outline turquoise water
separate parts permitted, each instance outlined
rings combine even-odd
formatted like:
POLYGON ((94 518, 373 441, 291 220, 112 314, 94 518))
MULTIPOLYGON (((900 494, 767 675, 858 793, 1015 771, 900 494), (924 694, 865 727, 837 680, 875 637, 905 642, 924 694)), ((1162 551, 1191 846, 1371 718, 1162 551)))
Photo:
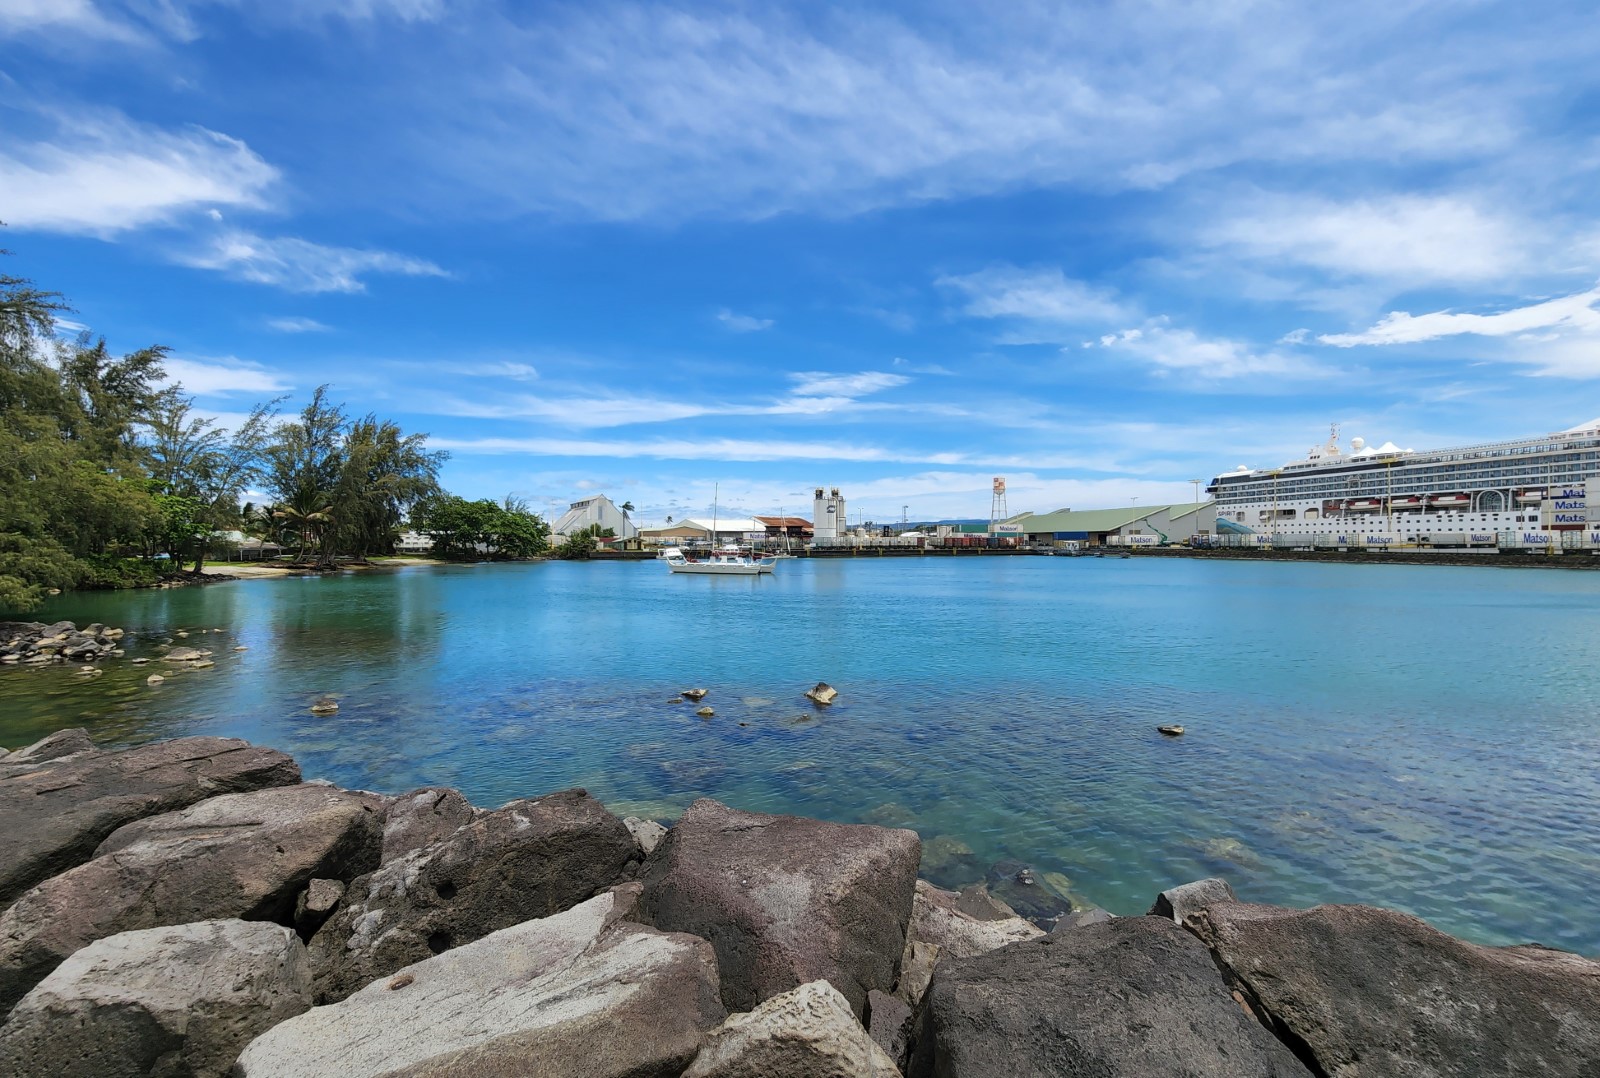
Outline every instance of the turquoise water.
POLYGON ((236 735, 292 752, 309 776, 392 793, 427 783, 457 786, 480 805, 580 784, 620 812, 670 817, 700 794, 752 809, 917 827, 928 845, 924 873, 947 885, 972 881, 999 859, 1022 860, 1077 897, 1122 913, 1142 911, 1161 887, 1204 875, 1225 874, 1245 899, 1291 905, 1361 901, 1403 908, 1463 937, 1491 943, 1530 941, 1600 954, 1600 883, 1600 573, 1408 566, 1317 565, 1164 559, 973 558, 789 561, 763 580, 670 576, 659 563, 422 567, 330 577, 247 581, 180 590, 62 596, 39 617, 125 626, 132 658, 179 629, 217 652, 215 668, 176 673, 156 688, 143 679, 169 667, 108 660, 100 677, 60 668, 0 670, 0 745, 17 746, 58 727, 83 724, 108 744, 195 733, 236 735), (691 684, 709 688, 710 720, 669 699, 691 684), (831 710, 813 709, 800 692, 823 679, 842 693, 831 710), (312 716, 307 706, 324 693, 342 700, 336 716, 312 716), (1154 726, 1176 720, 1189 728, 1182 740, 1161 738, 1154 726))

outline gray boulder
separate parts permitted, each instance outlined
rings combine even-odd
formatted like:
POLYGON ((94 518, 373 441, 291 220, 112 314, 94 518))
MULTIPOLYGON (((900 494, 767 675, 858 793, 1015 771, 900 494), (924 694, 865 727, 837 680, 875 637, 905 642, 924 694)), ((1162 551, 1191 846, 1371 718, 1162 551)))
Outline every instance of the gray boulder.
POLYGON ((303 938, 310 938, 326 921, 341 901, 347 889, 345 882, 328 879, 312 879, 296 901, 293 924, 303 938))
POLYGON ((292 924, 297 897, 313 878, 349 878, 376 865, 381 839, 381 812, 375 797, 311 784, 217 797, 180 811, 131 823, 106 838, 95 858, 24 893, 0 918, 0 1012, 10 1007, 70 954, 95 940, 131 930, 228 917, 292 924))
POLYGON ((135 1074, 211 1078, 225 1076, 239 1053, 256 1035, 310 1008, 310 973, 303 945, 288 929, 263 922, 217 920, 128 932, 101 939, 74 954, 21 1000, 0 1032, 0 1072, 14 1078, 124 1078, 135 1074))
POLYGON ((859 1025, 847 1000, 827 981, 819 979, 770 998, 748 1013, 735 1014, 707 1036, 704 1048, 681 1078, 900 1078, 899 1068, 859 1025))
POLYGON ((648 856, 666 835, 667 828, 657 821, 641 819, 637 817, 625 817, 623 822, 633 836, 641 852, 641 856, 648 856))
POLYGON ((1459 941, 1406 914, 1363 906, 1320 906, 1304 911, 1241 903, 1217 903, 1192 916, 1187 922, 1258 1014, 1326 1074, 1346 1078, 1398 1074, 1413 1078, 1470 1078, 1493 1075, 1550 1078, 1591 1078, 1600 1073, 1600 962, 1536 946, 1490 948, 1459 941))
POLYGON ((101 842, 117 828, 139 818, 184 807, 214 795, 294 784, 300 780, 299 768, 289 756, 235 739, 196 737, 157 743, 119 752, 86 752, 58 760, 46 767, 9 774, 0 779, 0 907, 10 903, 31 887, 88 860, 101 842))
POLYGON ((386 863, 442 840, 481 815, 457 790, 443 787, 425 787, 400 796, 390 805, 385 823, 382 856, 382 862, 386 863))
POLYGON ((1065 932, 1102 923, 1114 919, 1114 915, 1099 907, 1095 907, 1076 911, 1060 919, 1052 929, 1050 934, 1055 935, 1065 932))
POLYGON ((914 1078, 1089 1076, 1107 1078, 1310 1078, 1302 1063, 1235 1003, 1205 948, 1181 928, 1157 918, 1133 916, 1021 943, 971 958, 940 961, 921 1009, 909 1073, 914 1078))
POLYGON ((1149 910, 1148 915, 1166 918, 1177 924, 1183 924, 1188 916, 1216 902, 1237 902, 1237 896, 1225 879, 1212 877, 1184 884, 1161 892, 1149 910))
POLYGON ((644 1078, 679 1075, 699 1050, 705 1032, 722 1021, 714 955, 705 940, 665 933, 614 918, 616 896, 607 892, 556 915, 506 928, 375 981, 338 1004, 314 1009, 271 1029, 248 1046, 235 1064, 238 1078, 366 1078, 379 1075, 450 1076, 538 1075, 544 1078, 644 1078))
POLYGON ((366 984, 410 964, 532 918, 545 917, 576 905, 621 879, 638 856, 634 840, 621 821, 581 789, 511 803, 455 831, 450 837, 391 862, 352 883, 339 910, 317 933, 310 945, 319 1003, 341 999, 366 984))
POLYGON ((692 803, 647 859, 639 877, 644 884, 642 918, 662 929, 692 933, 711 941, 717 952, 724 1002, 732 1010, 746 1010, 802 984, 825 978, 846 997, 857 1016, 863 1015, 869 990, 891 990, 895 984, 912 908, 921 843, 914 831, 859 825, 843 825, 796 817, 742 812, 705 798, 692 803))
POLYGON ((909 937, 918 942, 934 944, 944 954, 956 957, 968 957, 984 953, 1012 943, 1041 937, 1044 932, 1026 920, 1009 913, 1008 907, 983 893, 981 887, 958 893, 944 891, 923 880, 917 882, 909 937))
POLYGON ((898 997, 876 990, 869 992, 867 1028, 870 1037, 899 1068, 905 1063, 913 1026, 913 1010, 907 1003, 898 997))
POLYGON ((2 760, 8 768, 32 765, 98 751, 84 728, 70 728, 57 731, 30 745, 16 750, 2 760))

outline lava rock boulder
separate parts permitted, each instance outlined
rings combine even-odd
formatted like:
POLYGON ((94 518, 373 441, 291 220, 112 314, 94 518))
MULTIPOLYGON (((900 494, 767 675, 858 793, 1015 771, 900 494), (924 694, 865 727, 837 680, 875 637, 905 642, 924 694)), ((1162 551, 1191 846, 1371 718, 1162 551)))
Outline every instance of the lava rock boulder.
POLYGON ((693 802, 646 860, 639 877, 644 885, 641 916, 661 929, 691 933, 711 941, 718 958, 724 1002, 732 1011, 748 1011, 770 998, 816 980, 827 980, 847 999, 858 1018, 864 1014, 868 992, 894 988, 912 908, 921 843, 914 831, 862 825, 843 825, 796 817, 742 812, 707 798, 693 802))
POLYGON ((288 755, 235 739, 192 736, 117 752, 79 752, 37 769, 0 778, 0 906, 7 905, 28 889, 91 858, 99 844, 118 828, 140 818, 179 809, 216 795, 288 785, 300 782, 300 769, 288 755))
POLYGON ((680 1075, 699 1050, 705 1034, 725 1018, 716 982, 716 960, 707 942, 680 934, 667 934, 616 918, 617 895, 605 893, 550 917, 523 922, 376 980, 341 1002, 312 1010, 273 1028, 249 1045, 236 1061, 237 1078, 344 1078, 537 1075, 543 1078, 648 1078, 680 1075))
POLYGON ((71 956, 23 999, 0 1030, 0 1073, 13 1078, 124 1078, 133 1074, 217 1078, 227 1075, 239 1052, 258 1034, 310 1008, 310 972, 302 942, 287 928, 263 922, 216 920, 121 933, 94 942, 71 956))
POLYGON ((394 860, 351 884, 338 911, 314 936, 310 945, 318 1003, 337 1001, 379 977, 512 925, 564 911, 619 881, 638 860, 637 845, 624 823, 581 789, 512 802, 456 830, 443 840, 394 860))
POLYGON ((1259 1015, 1328 1075, 1355 1078, 1393 1074, 1416 1078, 1469 1078, 1475 1076, 1590 1078, 1600 1074, 1600 962, 1537 946, 1490 948, 1459 941, 1407 914, 1363 906, 1320 906, 1304 911, 1244 903, 1212 903, 1185 922, 1209 946, 1219 964, 1259 1015))
POLYGON ((1009 946, 976 957, 940 961, 920 1011, 909 1073, 914 1078, 1042 1078, 1066 1075, 1129 1078, 1310 1078, 1299 1059, 1236 1004, 1203 944, 1171 922, 1151 917, 1124 918, 1009 946))

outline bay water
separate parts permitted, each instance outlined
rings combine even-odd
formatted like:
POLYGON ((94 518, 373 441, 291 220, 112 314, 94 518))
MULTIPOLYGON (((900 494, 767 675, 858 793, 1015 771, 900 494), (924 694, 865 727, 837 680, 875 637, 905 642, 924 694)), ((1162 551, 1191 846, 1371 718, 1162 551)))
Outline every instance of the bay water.
POLYGON ((997 861, 1022 861, 1079 901, 1140 913, 1164 886, 1222 874, 1246 900, 1297 906, 1358 901, 1404 909, 1464 938, 1495 944, 1530 941, 1600 955, 1600 594, 1600 573, 1402 565, 1321 565, 1156 558, 945 558, 788 560, 769 578, 673 577, 660 562, 423 566, 151 591, 62 595, 34 618, 123 626, 129 653, 91 676, 69 666, 0 670, 0 744, 15 748, 57 728, 82 725, 107 746, 196 733, 238 736, 292 753, 308 777, 392 793, 427 784, 456 786, 480 806, 580 785, 618 812, 670 820, 699 795, 748 809, 917 828, 925 840, 924 874, 947 886, 976 881, 997 861), (164 641, 214 650, 214 667, 129 663, 164 641), (815 708, 800 694, 821 679, 841 691, 832 708, 815 708), (710 719, 676 695, 692 685, 709 689, 710 719), (308 710, 323 695, 341 703, 333 716, 308 710), (1181 739, 1158 734, 1163 722, 1187 727, 1181 739))

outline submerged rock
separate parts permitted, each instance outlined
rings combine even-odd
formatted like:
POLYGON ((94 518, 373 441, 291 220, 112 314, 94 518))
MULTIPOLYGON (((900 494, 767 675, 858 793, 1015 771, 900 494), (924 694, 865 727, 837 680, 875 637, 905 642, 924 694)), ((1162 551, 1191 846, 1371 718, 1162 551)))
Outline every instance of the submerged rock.
POLYGON ((864 1013, 867 992, 894 987, 912 908, 920 844, 915 832, 737 811, 707 798, 693 802, 646 861, 639 877, 646 887, 640 911, 646 920, 665 930, 689 932, 711 940, 717 951, 724 1002, 731 1010, 747 1010, 774 996, 823 977, 847 998, 856 1014, 864 1013))
POLYGON ((1320 906, 1303 911, 1235 902, 1215 902, 1191 914, 1185 924, 1211 948, 1217 963, 1242 991, 1252 1009, 1329 1076, 1403 1074, 1411 1078, 1489 1075, 1589 1078, 1600 1073, 1600 962, 1537 946, 1489 948, 1456 940, 1408 914, 1362 906, 1320 906))
POLYGON ((365 984, 408 965, 518 923, 566 910, 619 880, 639 856, 633 837, 623 823, 583 790, 571 790, 513 802, 462 827, 440 841, 389 862, 352 883, 339 910, 316 934, 310 945, 319 1003, 341 999, 365 984))
POLYGON ((726 1016, 718 996, 715 959, 709 943, 687 935, 663 933, 615 918, 617 897, 606 892, 554 916, 519 923, 375 981, 342 1002, 318 1008, 280 1024, 251 1043, 238 1058, 234 1073, 241 1078, 374 1078, 381 1075, 425 1076, 538 1075, 553 1078, 637 1078, 680 1074, 698 1052, 705 1032, 726 1016))
POLYGON ((1175 924, 1155 918, 1136 916, 1016 944, 975 957, 940 961, 920 1012, 913 1055, 907 1073, 914 1078, 1043 1078, 1067 1074, 1102 1078, 1309 1078, 1309 1073, 1290 1051, 1236 1005, 1204 946, 1175 924))
POLYGON ((1017 861, 1003 860, 992 865, 986 878, 988 892, 1008 905, 1019 915, 1042 927, 1051 927, 1058 918, 1072 912, 1073 905, 1069 896, 1059 892, 1049 878, 1058 874, 1037 874, 1032 867, 1017 861))
POLYGON ((151 744, 120 752, 84 752, 56 760, 49 767, 0 778, 0 907, 9 903, 28 888, 90 859, 98 846, 113 830, 141 817, 177 809, 218 794, 298 783, 300 770, 291 758, 274 750, 254 747, 238 739, 195 737, 151 744))
POLYGON ((95 942, 73 954, 14 1008, 0 1032, 0 1072, 14 1078, 112 1078, 138 1074, 223 1078, 240 1052, 257 1035, 310 1008, 310 975, 303 944, 286 928, 263 922, 215 920, 121 933, 95 942))
POLYGON ((857 1022, 848 1002, 828 981, 818 979, 767 1000, 748 1013, 734 1014, 708 1035, 704 1046, 682 1078, 900 1078, 899 1067, 857 1022))

